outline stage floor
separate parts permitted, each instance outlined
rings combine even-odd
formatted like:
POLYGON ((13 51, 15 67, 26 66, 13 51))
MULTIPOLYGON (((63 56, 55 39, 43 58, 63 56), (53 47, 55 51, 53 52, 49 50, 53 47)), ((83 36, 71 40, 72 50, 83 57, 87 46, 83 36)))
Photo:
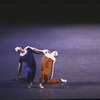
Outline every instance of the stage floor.
POLYGON ((5 25, 0 25, 0 53, 1 51, 0 58, 0 100, 22 100, 41 99, 100 99, 100 25, 98 24, 16 24, 12 25, 4 24, 5 25), (38 85, 39 83, 39 78, 41 70, 41 60, 43 56, 43 54, 38 55, 34 54, 37 66, 36 76, 33 82, 33 87, 30 89, 27 88, 28 83, 26 81, 26 74, 24 71, 24 63, 21 75, 22 80, 16 82, 15 79, 17 75, 18 63, 18 59, 19 55, 13 49, 17 46, 24 46, 22 47, 29 46, 27 45, 35 47, 39 49, 49 49, 50 51, 57 50, 59 54, 56 61, 55 66, 54 75, 54 79, 58 79, 63 78, 68 80, 68 82, 66 83, 48 84, 44 84, 43 82, 44 89, 39 89, 38 85))

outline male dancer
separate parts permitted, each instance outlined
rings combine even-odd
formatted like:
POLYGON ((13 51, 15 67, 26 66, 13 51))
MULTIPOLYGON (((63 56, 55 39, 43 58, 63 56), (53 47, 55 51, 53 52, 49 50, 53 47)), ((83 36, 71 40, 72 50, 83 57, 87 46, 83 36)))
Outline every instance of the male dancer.
POLYGON ((47 51, 49 52, 44 52, 44 55, 42 59, 41 66, 42 70, 40 76, 40 81, 39 88, 44 88, 42 85, 43 80, 44 80, 46 84, 53 83, 63 82, 67 82, 68 81, 61 78, 60 80, 55 80, 51 79, 53 78, 54 67, 54 64, 56 60, 57 55, 58 57, 58 52, 56 51, 52 51, 54 52, 47 51), (48 75, 51 71, 51 75, 49 80, 48 75), (50 68, 50 64, 51 62, 51 66, 50 68))
POLYGON ((35 77, 36 71, 36 64, 35 59, 33 55, 33 53, 42 54, 40 53, 45 53, 49 50, 45 49, 46 50, 40 50, 33 47, 28 46, 23 49, 23 48, 19 46, 15 48, 15 51, 19 53, 20 54, 19 61, 18 72, 16 80, 20 80, 20 74, 22 70, 22 62, 25 62, 26 63, 25 70, 26 74, 27 72, 27 76, 29 83, 28 88, 32 88, 32 83, 35 77))

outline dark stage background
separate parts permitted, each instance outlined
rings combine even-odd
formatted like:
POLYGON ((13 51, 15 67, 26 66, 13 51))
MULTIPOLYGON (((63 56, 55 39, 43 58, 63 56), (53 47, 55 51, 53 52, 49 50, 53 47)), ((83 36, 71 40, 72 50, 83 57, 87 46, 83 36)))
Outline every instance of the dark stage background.
POLYGON ((94 1, 86 2, 73 1, 67 2, 61 2, 57 1, 49 2, 14 2, 8 1, 10 2, 1 2, 0 5, 0 43, 0 100, 7 100, 5 99, 13 100, 18 99, 16 100, 43 99, 100 99, 100 77, 99 79, 100 73, 100 25, 99 2, 92 2, 94 1), (38 89, 39 78, 41 70, 41 61, 43 54, 40 55, 34 54, 36 61, 37 67, 36 76, 33 82, 33 89, 27 89, 26 74, 24 71, 24 63, 21 75, 22 80, 18 82, 14 81, 17 75, 18 59, 19 55, 14 51, 15 46, 20 46, 24 47, 29 45, 35 47, 39 49, 48 49, 51 51, 56 50, 60 53, 55 64, 54 79, 58 79, 63 78, 68 80, 68 83, 50 84, 49 85, 43 84, 45 89, 38 89))

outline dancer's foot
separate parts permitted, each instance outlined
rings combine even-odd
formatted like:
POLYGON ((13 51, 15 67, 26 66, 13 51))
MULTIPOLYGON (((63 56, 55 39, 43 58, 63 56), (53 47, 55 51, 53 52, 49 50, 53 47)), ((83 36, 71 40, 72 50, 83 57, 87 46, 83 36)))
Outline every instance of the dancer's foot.
POLYGON ((31 81, 27 87, 28 88, 32 88, 32 83, 31 81))
POLYGON ((19 75, 16 79, 16 81, 22 80, 21 79, 19 75))
POLYGON ((39 84, 39 88, 43 89, 44 87, 43 88, 42 84, 39 84))
POLYGON ((67 80, 61 78, 59 81, 65 83, 63 82, 67 82, 67 80))

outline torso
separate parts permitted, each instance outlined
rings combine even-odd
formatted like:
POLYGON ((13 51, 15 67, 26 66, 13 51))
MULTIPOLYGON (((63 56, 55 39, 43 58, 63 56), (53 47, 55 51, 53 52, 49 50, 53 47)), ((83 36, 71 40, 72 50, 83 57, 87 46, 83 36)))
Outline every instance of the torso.
POLYGON ((51 64, 52 59, 47 57, 47 56, 44 55, 41 62, 42 66, 41 66, 43 71, 44 68, 50 67, 50 62, 51 64))
POLYGON ((35 59, 30 49, 27 49, 25 52, 25 53, 20 54, 19 62, 25 62, 26 66, 30 67, 31 69, 34 65, 34 68, 36 66, 35 59))
POLYGON ((50 67, 50 64, 53 60, 55 63, 56 59, 52 54, 53 53, 45 53, 45 54, 42 59, 42 63, 41 61, 42 65, 42 67, 41 65, 42 69, 43 69, 47 67, 50 67))
POLYGON ((52 56, 52 54, 53 53, 45 53, 45 55, 46 57, 52 59, 55 63, 56 59, 53 54, 52 56))

